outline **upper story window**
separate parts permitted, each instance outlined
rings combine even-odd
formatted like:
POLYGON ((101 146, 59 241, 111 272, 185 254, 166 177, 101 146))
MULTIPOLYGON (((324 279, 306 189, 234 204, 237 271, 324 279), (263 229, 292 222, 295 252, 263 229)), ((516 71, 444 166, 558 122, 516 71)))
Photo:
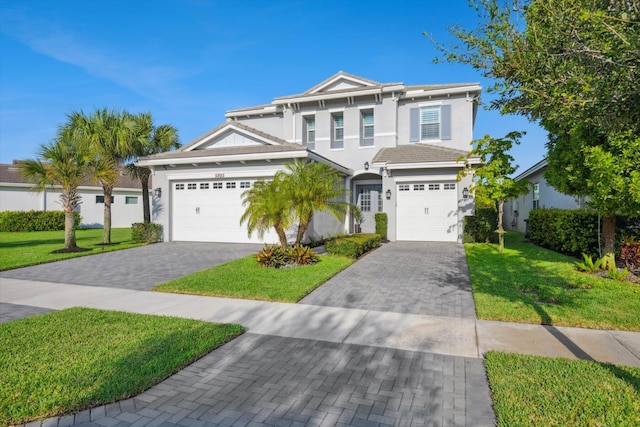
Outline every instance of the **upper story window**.
POLYGON ((451 105, 435 105, 410 109, 410 141, 414 142, 440 140, 448 140, 452 139, 451 134, 451 105))
POLYGON ((373 110, 361 110, 361 121, 362 125, 361 134, 360 146, 374 146, 374 114, 373 110))
POLYGON ((344 148, 344 116, 341 112, 339 113, 334 113, 331 115, 332 121, 332 128, 331 149, 340 149, 344 148))
POLYGON ((420 115, 420 128, 421 140, 434 140, 432 139, 440 140, 440 106, 437 107, 427 107, 421 108, 420 115))
POLYGON ((304 143, 309 150, 315 150, 315 116, 305 116, 304 119, 304 143))

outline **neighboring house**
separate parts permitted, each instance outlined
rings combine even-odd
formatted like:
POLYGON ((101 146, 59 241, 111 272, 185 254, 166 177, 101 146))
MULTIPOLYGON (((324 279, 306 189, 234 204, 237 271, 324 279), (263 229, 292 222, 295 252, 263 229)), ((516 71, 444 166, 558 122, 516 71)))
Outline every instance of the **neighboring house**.
POLYGON ((503 223, 506 229, 526 232, 526 222, 529 217, 529 213, 532 209, 539 208, 578 209, 584 207, 584 198, 580 198, 563 194, 546 182, 544 175, 548 164, 545 158, 514 178, 515 181, 526 180, 530 183, 530 192, 515 199, 512 199, 505 203, 503 223))
MULTIPOLYGON (((14 161, 13 164, 0 164, 0 211, 62 210, 59 200, 61 192, 59 185, 42 192, 34 192, 32 183, 19 172, 18 161, 14 161)), ((112 227, 130 227, 132 223, 143 221, 142 192, 139 180, 132 180, 127 173, 123 173, 113 192, 112 213, 112 227)), ((78 189, 83 200, 78 208, 81 218, 81 228, 95 228, 103 226, 104 216, 104 200, 102 188, 97 184, 87 182, 78 189)))
MULTIPOLYGON (((154 221, 163 225, 165 241, 277 242, 275 233, 268 233, 264 239, 247 235, 247 227, 239 221, 244 209, 241 196, 259 178, 269 179, 288 162, 298 159, 327 163, 342 175, 352 201, 360 207, 364 217, 362 232, 373 232, 375 228, 374 214, 379 211, 388 213, 388 239, 393 240, 438 241, 461 241, 463 217, 473 213, 473 200, 464 196, 471 179, 455 180, 464 163, 457 161, 470 147, 481 87, 477 83, 413 86, 396 83, 380 83, 345 73, 339 72, 301 94, 275 98, 270 104, 232 110, 226 113, 227 121, 174 152, 163 153, 140 159, 139 164, 153 169, 154 186, 161 197, 154 200, 154 221)), ((348 218, 342 223, 325 214, 317 214, 307 232, 307 238, 325 237, 337 233, 354 232, 354 222, 348 218)))

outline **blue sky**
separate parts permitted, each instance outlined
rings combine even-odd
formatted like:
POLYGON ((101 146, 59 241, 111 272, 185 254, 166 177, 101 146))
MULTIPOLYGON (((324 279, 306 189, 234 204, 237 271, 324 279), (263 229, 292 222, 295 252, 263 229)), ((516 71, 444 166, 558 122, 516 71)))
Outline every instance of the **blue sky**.
MULTIPOLYGON (((275 97, 303 92, 340 70, 377 81, 416 84, 480 82, 484 89, 490 84, 470 67, 456 64, 432 64, 436 49, 422 34, 425 30, 444 42, 450 38, 447 27, 455 24, 475 29, 477 16, 464 0, 437 1, 320 1, 92 0, 0 0, 0 162, 9 163, 14 159, 34 158, 39 144, 50 142, 68 113, 75 110, 89 112, 102 107, 152 113, 156 124, 170 123, 178 128, 181 140, 185 144, 224 121, 225 110, 269 103, 275 97)), ((497 137, 513 130, 527 131, 521 145, 512 151, 520 172, 540 160, 545 153, 546 133, 538 126, 516 116, 500 116, 497 112, 480 110, 476 123, 474 139, 488 133, 497 137)), ((490 100, 485 92, 482 100, 490 100)))

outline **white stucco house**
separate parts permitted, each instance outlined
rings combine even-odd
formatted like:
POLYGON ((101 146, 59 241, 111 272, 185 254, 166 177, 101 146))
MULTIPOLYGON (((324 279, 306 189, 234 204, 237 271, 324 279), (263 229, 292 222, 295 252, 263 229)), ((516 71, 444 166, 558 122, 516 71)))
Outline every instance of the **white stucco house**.
POLYGON ((548 164, 547 159, 543 159, 518 175, 513 179, 516 181, 527 180, 530 184, 530 189, 529 193, 520 196, 505 203, 503 221, 505 229, 526 232, 526 221, 529 217, 529 213, 532 209, 539 208, 576 209, 580 209, 584 207, 585 198, 572 196, 561 193, 549 184, 544 177, 545 172, 548 164))
MULTIPOLYGON (((164 225, 164 241, 259 242, 277 242, 275 232, 260 240, 256 234, 248 236, 246 226, 239 221, 244 209, 241 194, 259 178, 269 179, 287 163, 295 159, 327 163, 342 175, 352 201, 358 204, 364 216, 362 232, 374 232, 374 214, 379 211, 388 213, 388 238, 392 240, 460 242, 462 238, 463 217, 473 213, 473 200, 466 196, 471 177, 458 182, 456 177, 463 164, 459 159, 470 147, 481 88, 477 83, 408 86, 401 83, 381 83, 346 73, 339 72, 302 93, 275 98, 268 104, 227 111, 225 122, 174 152, 163 153, 140 159, 139 165, 152 168, 155 192, 162 197, 154 199, 153 221, 164 225)), ((326 215, 316 215, 306 235, 311 238, 353 231, 355 226, 350 218, 341 223, 326 215)))
MULTIPOLYGON (((0 211, 63 210, 58 200, 61 193, 60 188, 55 186, 42 192, 33 192, 33 184, 19 172, 18 160, 11 164, 0 164, 0 211)), ((131 227, 132 223, 143 222, 142 189, 139 180, 132 180, 128 174, 122 172, 120 179, 113 192, 112 215, 112 227, 117 228, 131 227)), ((102 187, 91 182, 87 182, 78 189, 82 199, 78 208, 81 218, 81 228, 96 228, 103 227, 104 221, 104 200, 102 187)))

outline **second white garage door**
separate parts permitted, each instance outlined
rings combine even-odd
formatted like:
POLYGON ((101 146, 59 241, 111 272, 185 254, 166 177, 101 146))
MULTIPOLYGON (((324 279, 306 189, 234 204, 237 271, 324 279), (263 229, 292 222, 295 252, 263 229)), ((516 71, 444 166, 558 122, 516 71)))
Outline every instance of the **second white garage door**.
POLYGON ((458 238, 457 225, 458 219, 457 210, 457 191, 455 182, 415 182, 398 184, 397 189, 397 240, 412 241, 448 241, 455 242, 458 238))
POLYGON ((246 222, 240 225, 240 219, 245 209, 242 203, 241 193, 253 186, 253 180, 205 180, 178 182, 172 183, 172 240, 177 241, 223 242, 246 243, 274 243, 278 241, 276 233, 271 229, 265 234, 263 239, 259 239, 255 231, 251 236, 247 236, 247 227, 246 222))

